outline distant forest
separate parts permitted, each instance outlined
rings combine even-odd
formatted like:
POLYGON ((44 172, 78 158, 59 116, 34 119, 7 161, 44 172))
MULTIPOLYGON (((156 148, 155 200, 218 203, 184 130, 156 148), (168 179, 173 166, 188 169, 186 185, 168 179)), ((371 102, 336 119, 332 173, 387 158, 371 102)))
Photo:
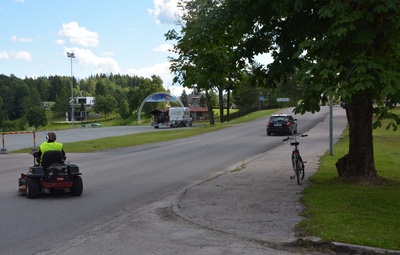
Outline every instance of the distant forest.
MULTIPOLYGON (((30 127, 29 114, 34 115, 31 109, 43 109, 43 102, 54 102, 51 109, 56 116, 65 117, 65 113, 71 110, 69 102, 71 98, 71 77, 63 76, 54 76, 22 79, 12 75, 8 76, 4 75, 0 75, 0 130, 6 131, 11 130, 23 130, 27 123, 29 122, 30 127)), ((145 98, 152 93, 165 90, 162 79, 158 76, 154 75, 150 78, 117 74, 113 75, 99 74, 85 79, 73 80, 73 93, 74 97, 81 97, 90 96, 96 98, 95 105, 98 100, 97 110, 101 111, 102 106, 99 102, 106 102, 106 106, 110 108, 111 111, 118 110, 123 118, 131 116, 132 112, 137 109, 145 98)), ((153 103, 144 106, 142 112, 147 113, 156 107, 153 103)), ((46 123, 31 123, 36 126, 40 126, 46 123)))
MULTIPOLYGON (((65 113, 71 111, 70 101, 72 96, 71 89, 72 79, 68 76, 53 76, 21 79, 13 75, 7 76, 1 73, 0 78, 0 131, 25 130, 28 125, 36 128, 47 125, 46 113, 43 104, 51 101, 51 111, 61 119, 65 118, 65 113)), ((99 74, 83 79, 73 79, 73 97, 95 97, 93 111, 97 113, 102 113, 106 116, 111 113, 116 112, 124 119, 131 117, 138 109, 140 105, 146 97, 155 92, 169 92, 164 88, 162 79, 155 74, 150 78, 116 74, 99 74)), ((276 98, 281 97, 290 97, 290 102, 286 106, 295 104, 299 98, 301 91, 294 79, 290 82, 278 83, 276 88, 262 88, 257 81, 264 79, 251 72, 246 72, 239 81, 227 91, 227 87, 216 85, 209 87, 207 91, 195 85, 191 85, 195 94, 200 96, 200 106, 208 108, 210 116, 210 124, 213 124, 212 109, 219 108, 221 122, 225 121, 223 109, 236 108, 243 112, 250 110, 256 110, 262 107, 277 107, 276 98)), ((164 107, 166 103, 150 104, 145 104, 141 112, 151 118, 150 111, 157 108, 164 107)), ((189 106, 188 97, 184 89, 180 99, 185 106, 189 106)), ((80 106, 75 103, 75 110, 80 111, 85 111, 84 106, 80 106)))

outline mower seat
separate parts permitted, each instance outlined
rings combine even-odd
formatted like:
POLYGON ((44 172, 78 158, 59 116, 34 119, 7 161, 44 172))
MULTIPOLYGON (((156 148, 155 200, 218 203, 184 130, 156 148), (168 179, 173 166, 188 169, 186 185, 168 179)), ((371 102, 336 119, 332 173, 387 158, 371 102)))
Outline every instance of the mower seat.
POLYGON ((61 151, 57 151, 53 150, 52 151, 48 151, 43 154, 42 159, 42 165, 44 169, 45 170, 53 164, 57 163, 59 164, 63 164, 63 156, 61 151))

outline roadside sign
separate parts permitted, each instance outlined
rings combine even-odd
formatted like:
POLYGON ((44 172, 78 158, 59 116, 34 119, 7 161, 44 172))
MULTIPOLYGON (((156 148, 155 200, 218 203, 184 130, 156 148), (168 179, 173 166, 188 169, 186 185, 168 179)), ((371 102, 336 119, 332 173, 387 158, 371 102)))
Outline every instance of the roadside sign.
POLYGON ((265 99, 264 96, 259 96, 259 100, 262 101, 265 99))
POLYGON ((289 102, 289 98, 277 98, 277 102, 289 102))

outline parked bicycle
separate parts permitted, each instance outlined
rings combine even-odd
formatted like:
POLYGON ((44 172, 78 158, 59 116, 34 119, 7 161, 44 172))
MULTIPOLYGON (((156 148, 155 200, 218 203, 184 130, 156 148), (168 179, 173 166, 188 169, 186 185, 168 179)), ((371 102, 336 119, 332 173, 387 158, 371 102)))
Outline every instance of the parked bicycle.
POLYGON ((294 146, 291 157, 293 169, 295 173, 295 177, 297 180, 298 185, 301 185, 301 180, 303 180, 305 175, 304 165, 305 161, 302 160, 299 149, 298 150, 299 142, 296 140, 300 137, 305 137, 309 135, 299 135, 293 138, 288 137, 282 141, 288 141, 286 140, 292 139, 293 141, 289 145, 294 146))

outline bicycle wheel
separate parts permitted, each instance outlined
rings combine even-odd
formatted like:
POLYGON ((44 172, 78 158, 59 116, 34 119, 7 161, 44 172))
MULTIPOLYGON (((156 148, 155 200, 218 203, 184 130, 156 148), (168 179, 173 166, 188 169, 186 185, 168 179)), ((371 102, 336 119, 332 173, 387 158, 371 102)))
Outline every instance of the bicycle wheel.
POLYGON ((305 176, 304 164, 302 160, 300 159, 299 158, 299 163, 300 169, 299 171, 300 179, 303 180, 305 176))
POLYGON ((296 167, 296 177, 298 185, 301 185, 301 181, 300 183, 301 177, 301 172, 302 172, 300 163, 298 159, 297 159, 295 163, 296 167))
POLYGON ((297 169, 296 162, 297 162, 297 158, 296 155, 292 155, 292 166, 295 173, 296 173, 297 169))

